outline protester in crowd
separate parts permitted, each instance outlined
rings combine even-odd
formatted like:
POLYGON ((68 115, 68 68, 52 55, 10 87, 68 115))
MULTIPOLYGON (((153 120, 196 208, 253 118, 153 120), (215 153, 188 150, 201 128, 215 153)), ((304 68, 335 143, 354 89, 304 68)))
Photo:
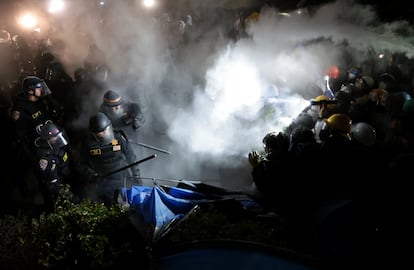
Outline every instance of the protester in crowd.
MULTIPOLYGON (((350 117, 345 114, 337 113, 327 118, 322 120, 321 124, 317 131, 316 135, 320 141, 320 152, 318 156, 321 166, 323 166, 325 175, 333 176, 337 174, 337 167, 331 165, 336 164, 345 164, 352 167, 354 160, 352 153, 351 140, 352 121, 350 117)), ((342 196, 350 198, 353 186, 352 185, 353 179, 351 170, 341 172, 341 177, 322 177, 316 178, 314 182, 315 190, 315 198, 320 201, 332 199, 337 199, 342 196)))
POLYGON ((287 199, 286 195, 290 191, 283 186, 288 183, 281 177, 288 167, 290 163, 288 152, 289 150, 289 136, 282 132, 270 132, 263 137, 264 150, 263 154, 256 150, 252 151, 248 154, 248 159, 252 169, 252 173, 254 188, 257 192, 257 195, 265 202, 274 207, 282 209, 286 204, 285 199, 287 199))
POLYGON ((284 130, 285 133, 291 135, 296 128, 300 126, 304 127, 310 130, 313 129, 317 121, 323 118, 327 118, 336 111, 336 107, 337 101, 336 99, 332 99, 327 96, 323 95, 319 95, 312 99, 307 107, 302 110, 284 130))

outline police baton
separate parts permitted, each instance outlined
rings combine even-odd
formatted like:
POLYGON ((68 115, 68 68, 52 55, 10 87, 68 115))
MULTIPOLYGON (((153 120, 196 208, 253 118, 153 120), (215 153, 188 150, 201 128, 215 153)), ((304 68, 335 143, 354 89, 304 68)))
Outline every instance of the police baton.
POLYGON ((152 155, 147 157, 130 164, 113 171, 106 174, 101 177, 106 177, 114 174, 139 164, 154 158, 158 155, 154 154, 152 155))
POLYGON ((171 155, 171 152, 160 148, 156 147, 146 144, 139 142, 137 142, 133 140, 128 140, 132 143, 146 148, 158 151, 169 155, 170 153, 171 155))

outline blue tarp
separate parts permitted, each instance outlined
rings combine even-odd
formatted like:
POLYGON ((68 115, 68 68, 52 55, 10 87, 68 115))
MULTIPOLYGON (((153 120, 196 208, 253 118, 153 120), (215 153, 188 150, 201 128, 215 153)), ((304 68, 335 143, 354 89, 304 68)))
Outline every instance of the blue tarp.
POLYGON ((153 228, 153 240, 162 233, 173 222, 179 220, 188 213, 200 202, 209 200, 209 196, 198 192, 186 189, 174 187, 169 187, 166 192, 163 188, 157 186, 151 187, 143 186, 134 186, 129 189, 122 189, 124 197, 135 210, 145 224, 153 228))
POLYGON ((122 189, 123 196, 130 205, 133 210, 133 214, 139 218, 139 222, 138 229, 143 231, 144 237, 151 242, 154 242, 164 235, 176 224, 186 216, 190 216, 200 203, 212 203, 217 201, 238 202, 242 208, 255 212, 262 210, 262 206, 245 194, 238 192, 233 192, 206 184, 199 183, 197 184, 182 181, 180 187, 165 186, 156 184, 154 187, 142 186, 134 186, 122 189))

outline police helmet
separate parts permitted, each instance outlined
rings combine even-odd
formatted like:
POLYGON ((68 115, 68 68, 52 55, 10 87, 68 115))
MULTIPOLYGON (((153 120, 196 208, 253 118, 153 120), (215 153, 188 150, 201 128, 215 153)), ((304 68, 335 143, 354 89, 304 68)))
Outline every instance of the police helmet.
POLYGON ((116 92, 112 90, 109 90, 104 94, 103 99, 103 104, 110 107, 118 106, 123 104, 123 100, 121 95, 120 95, 116 92))
POLYGON ((89 123, 89 130, 94 133, 100 132, 104 130, 109 126, 112 124, 110 119, 104 113, 100 112, 99 112, 90 118, 89 123))
POLYGON ((99 112, 90 118, 89 123, 89 129, 93 136, 102 143, 105 144, 111 143, 114 138, 114 135, 111 121, 107 116, 107 115, 101 112, 99 112))
POLYGON ((65 146, 68 145, 68 140, 65 136, 63 131, 55 124, 50 122, 42 127, 41 130, 40 137, 41 141, 48 144, 51 149, 57 149, 65 146))
POLYGON ((37 88, 41 88, 41 95, 44 96, 51 94, 51 92, 49 88, 45 82, 41 79, 39 77, 33 76, 27 76, 23 79, 22 86, 22 91, 24 92, 28 92, 33 91, 37 88))

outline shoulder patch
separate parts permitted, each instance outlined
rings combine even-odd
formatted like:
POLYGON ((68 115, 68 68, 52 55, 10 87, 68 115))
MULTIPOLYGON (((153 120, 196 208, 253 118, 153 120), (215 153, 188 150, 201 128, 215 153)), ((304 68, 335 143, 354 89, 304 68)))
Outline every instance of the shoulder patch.
POLYGON ((113 146, 120 144, 119 143, 117 139, 115 138, 114 138, 111 143, 113 146))
POLYGON ((16 121, 17 120, 20 118, 20 112, 15 110, 13 111, 12 111, 11 115, 12 119, 16 121))
POLYGON ((42 171, 46 170, 48 164, 48 160, 44 159, 40 159, 39 162, 39 166, 42 171))

